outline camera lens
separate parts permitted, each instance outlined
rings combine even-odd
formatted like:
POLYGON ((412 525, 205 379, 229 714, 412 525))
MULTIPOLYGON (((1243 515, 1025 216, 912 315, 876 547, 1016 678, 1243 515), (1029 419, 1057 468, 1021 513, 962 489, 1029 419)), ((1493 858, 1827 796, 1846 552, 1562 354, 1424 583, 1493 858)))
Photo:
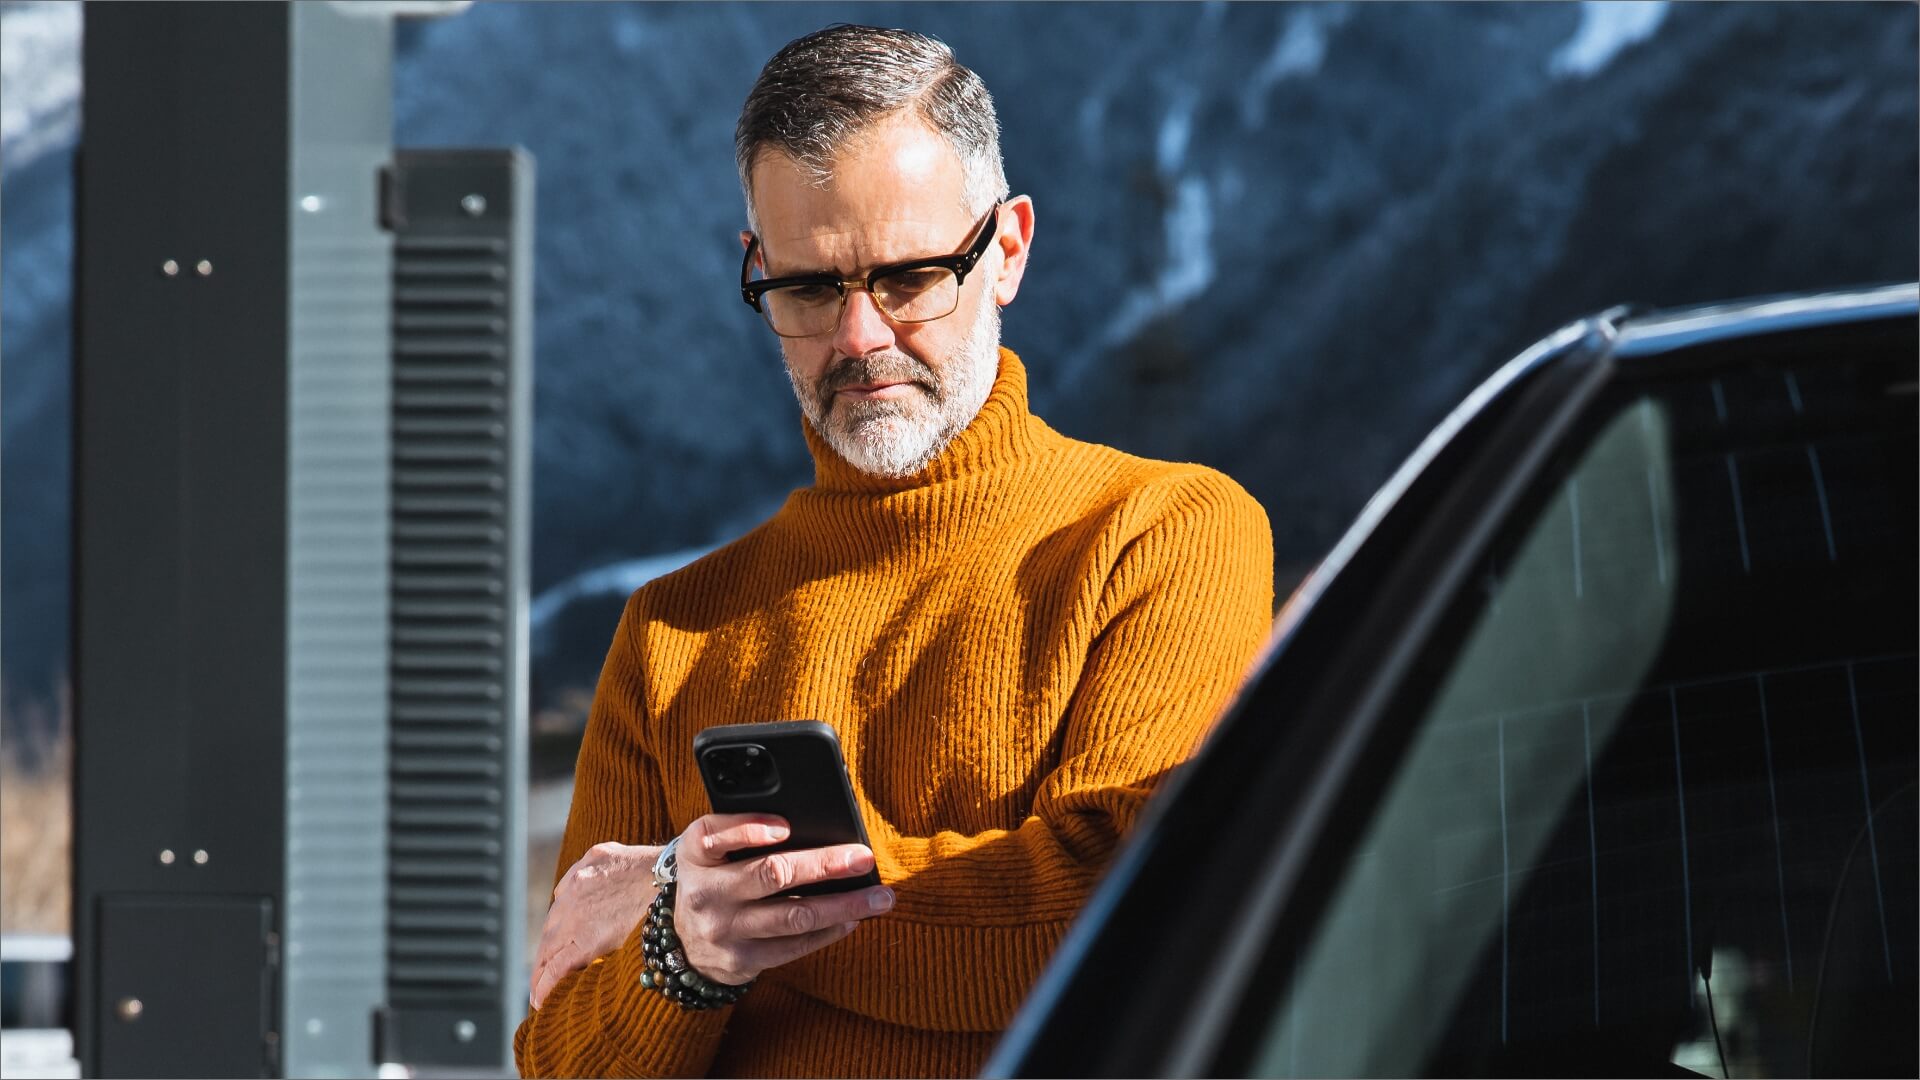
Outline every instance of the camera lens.
POLYGON ((775 757, 767 747, 753 744, 731 744, 712 748, 703 756, 702 764, 715 790, 736 798, 767 794, 779 788, 779 770, 775 757))

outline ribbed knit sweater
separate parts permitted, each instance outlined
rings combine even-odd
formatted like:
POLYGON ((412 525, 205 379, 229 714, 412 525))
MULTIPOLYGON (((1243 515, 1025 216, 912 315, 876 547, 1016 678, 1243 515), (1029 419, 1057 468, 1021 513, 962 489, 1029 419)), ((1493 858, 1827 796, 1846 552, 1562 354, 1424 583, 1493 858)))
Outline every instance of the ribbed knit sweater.
POLYGON ((1271 535, 1263 509, 1227 476, 1201 466, 1155 462, 1061 436, 1029 412, 1021 361, 1004 349, 995 386, 977 418, 922 472, 899 481, 859 473, 804 424, 817 478, 747 536, 634 592, 617 627, 590 712, 558 868, 563 873, 596 841, 659 845, 710 810, 690 746, 696 732, 717 724, 817 718, 837 730, 882 880, 896 891, 896 906, 833 945, 765 974, 736 1007, 688 1013, 638 982, 643 967, 638 926, 618 950, 561 980, 516 1033, 516 1058, 524 1075, 951 1076, 975 1074, 1156 785, 1192 752, 1265 640, 1273 611, 1271 535))

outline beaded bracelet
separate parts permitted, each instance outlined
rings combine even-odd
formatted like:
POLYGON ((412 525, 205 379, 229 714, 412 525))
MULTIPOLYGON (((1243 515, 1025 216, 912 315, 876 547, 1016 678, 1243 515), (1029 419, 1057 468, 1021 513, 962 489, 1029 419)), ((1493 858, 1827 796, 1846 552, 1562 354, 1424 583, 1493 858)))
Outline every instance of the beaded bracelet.
POLYGON ((658 886, 659 891, 648 909, 642 940, 646 967, 639 979, 643 987, 656 989, 685 1009, 700 1010, 726 1006, 736 1003, 753 984, 729 985, 711 981, 689 965, 673 927, 672 915, 675 884, 671 882, 658 886))

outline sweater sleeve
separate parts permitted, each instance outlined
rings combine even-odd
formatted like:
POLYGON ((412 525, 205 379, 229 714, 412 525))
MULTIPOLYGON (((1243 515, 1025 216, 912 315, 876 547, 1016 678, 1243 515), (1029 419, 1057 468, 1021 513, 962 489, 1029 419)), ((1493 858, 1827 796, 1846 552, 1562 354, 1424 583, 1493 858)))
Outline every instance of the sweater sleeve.
POLYGON ((1265 513, 1248 494, 1219 473, 1208 473, 1198 484, 1183 484, 1154 521, 1126 544, 1107 577, 1095 617, 1095 634, 1068 711, 1058 765, 1041 782, 1030 816, 1016 829, 910 837, 888 832, 885 821, 868 821, 882 878, 899 896, 894 912, 859 929, 836 949, 803 958, 791 966, 808 991, 864 1015, 898 1024, 949 1031, 996 1031, 1005 1027, 1159 782, 1193 753, 1267 639, 1272 623, 1272 539, 1265 513))
MULTIPOLYGON (((638 982, 643 969, 639 924, 617 950, 558 981, 540 1008, 531 1011, 516 1032, 514 1047, 519 1072, 526 1077, 704 1076, 713 1058, 731 1008, 694 1012, 683 1009, 638 982)), ((674 834, 656 765, 638 734, 644 692, 634 642, 635 600, 628 601, 595 692, 576 772, 574 796, 556 868, 556 880, 595 843, 660 844, 674 834)))

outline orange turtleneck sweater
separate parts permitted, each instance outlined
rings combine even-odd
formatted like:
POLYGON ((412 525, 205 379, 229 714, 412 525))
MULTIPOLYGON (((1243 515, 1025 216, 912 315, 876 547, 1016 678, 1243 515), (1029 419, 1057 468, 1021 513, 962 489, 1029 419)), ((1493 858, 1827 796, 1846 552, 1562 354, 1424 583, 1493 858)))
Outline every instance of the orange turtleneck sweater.
POLYGON ((560 981, 516 1033, 516 1055, 523 1075, 915 1076, 975 1074, 1159 781, 1190 755, 1267 637, 1272 609, 1271 531, 1262 508, 1227 476, 1201 466, 1150 461, 1060 436, 1028 411, 1023 365, 1004 349, 997 381, 979 416, 922 473, 897 481, 859 473, 805 425, 817 478, 747 536, 633 593, 620 620, 591 709, 558 868, 563 873, 596 841, 659 845, 710 810, 690 747, 696 731, 718 724, 818 718, 837 730, 882 880, 897 893, 896 906, 833 945, 764 975, 735 1007, 690 1013, 644 987, 638 926, 620 949, 560 981))

